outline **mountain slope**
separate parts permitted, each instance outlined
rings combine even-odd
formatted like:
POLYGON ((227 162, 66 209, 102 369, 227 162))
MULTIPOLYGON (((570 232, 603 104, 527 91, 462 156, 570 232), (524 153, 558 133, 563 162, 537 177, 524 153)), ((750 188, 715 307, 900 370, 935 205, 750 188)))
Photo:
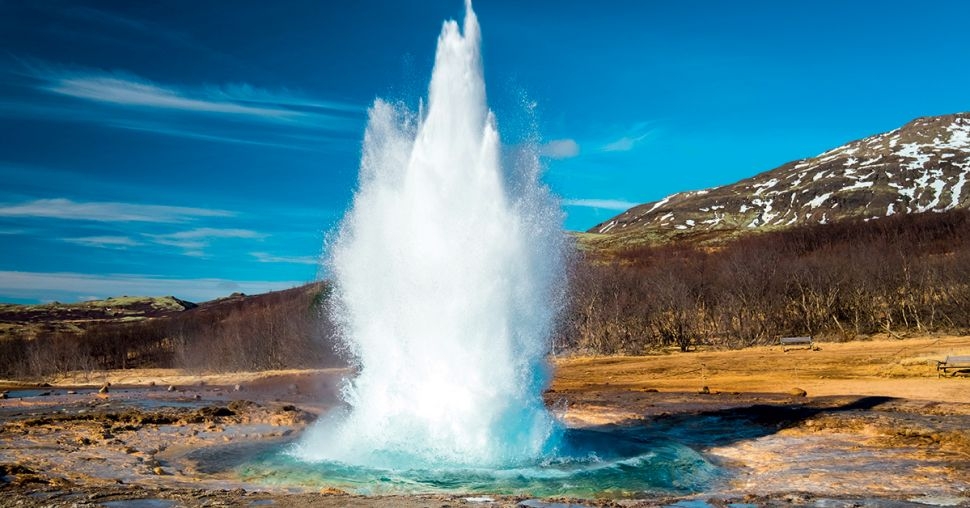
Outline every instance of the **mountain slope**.
POLYGON ((705 190, 677 193, 656 202, 639 205, 588 230, 603 235, 598 241, 610 245, 637 244, 688 236, 702 240, 734 235, 749 231, 775 229, 805 224, 824 223, 850 218, 871 219, 901 213, 913 213, 970 207, 970 112, 936 117, 919 118, 893 131, 854 141, 814 157, 791 162, 737 183, 705 190))

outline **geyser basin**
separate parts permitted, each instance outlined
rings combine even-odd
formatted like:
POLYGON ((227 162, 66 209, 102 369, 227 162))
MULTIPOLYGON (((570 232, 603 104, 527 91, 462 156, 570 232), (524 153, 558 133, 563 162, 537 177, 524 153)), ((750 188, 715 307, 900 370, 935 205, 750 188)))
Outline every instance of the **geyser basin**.
POLYGON ((505 495, 596 497, 630 497, 659 494, 682 494, 703 490, 720 476, 718 469, 691 448, 653 436, 646 440, 624 433, 574 429, 564 432, 555 456, 538 462, 482 467, 453 465, 413 468, 385 468, 350 465, 328 460, 309 463, 295 458, 285 450, 269 451, 238 467, 236 471, 246 482, 285 487, 332 487, 359 494, 475 493, 505 495))

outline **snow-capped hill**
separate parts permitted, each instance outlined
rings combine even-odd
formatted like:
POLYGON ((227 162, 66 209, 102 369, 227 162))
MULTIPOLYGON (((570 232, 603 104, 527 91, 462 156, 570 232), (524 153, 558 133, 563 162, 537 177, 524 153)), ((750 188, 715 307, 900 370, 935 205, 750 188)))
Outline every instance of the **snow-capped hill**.
POLYGON ((871 219, 895 214, 946 210, 959 207, 970 208, 970 187, 967 182, 970 171, 970 112, 936 117, 919 118, 893 131, 854 141, 814 157, 791 162, 737 183, 712 189, 674 194, 656 202, 637 206, 591 229, 591 233, 666 237, 689 233, 707 233, 776 228, 854 218, 871 219))

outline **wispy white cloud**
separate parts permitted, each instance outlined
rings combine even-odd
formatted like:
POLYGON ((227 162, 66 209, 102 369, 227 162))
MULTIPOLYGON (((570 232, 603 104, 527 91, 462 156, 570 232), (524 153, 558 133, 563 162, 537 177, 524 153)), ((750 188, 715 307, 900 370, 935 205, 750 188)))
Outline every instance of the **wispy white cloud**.
MULTIPOLYGON (((60 198, 35 200, 22 203, 0 204, 0 217, 7 217, 114 223, 136 222, 166 224, 181 224, 196 221, 234 217, 236 213, 226 210, 146 204, 111 202, 78 202, 60 198)), ((175 247, 183 250, 184 255, 202 257, 206 255, 205 250, 214 240, 231 239, 262 240, 269 235, 248 229, 205 227, 196 228, 166 233, 154 233, 142 232, 136 236, 110 235, 80 236, 60 238, 65 242, 89 247, 116 248, 140 247, 151 244, 175 247)), ((24 230, 0 230, 0 234, 23 234, 24 230)))
POLYGON ((262 263, 279 263, 296 264, 317 265, 319 262, 319 258, 314 256, 280 256, 262 252, 252 252, 251 255, 258 261, 262 263))
POLYGON ((363 126, 365 107, 343 101, 315 98, 284 88, 272 90, 245 83, 207 84, 160 83, 128 72, 69 67, 29 59, 20 61, 20 71, 9 71, 8 76, 18 76, 19 80, 12 84, 34 90, 32 94, 9 101, 0 101, 0 114, 65 121, 95 123, 112 127, 168 136, 178 136, 201 140, 318 151, 346 148, 348 142, 363 126))
POLYGON ((603 146, 601 151, 610 152, 621 152, 633 150, 637 140, 635 138, 623 137, 603 146))
POLYGON ((240 103, 252 103, 287 106, 305 109, 311 109, 337 111, 351 113, 365 113, 367 108, 360 105, 339 101, 308 98, 286 89, 274 92, 245 83, 232 83, 219 87, 205 86, 205 95, 213 100, 223 100, 240 103))
POLYGON ((622 200, 608 199, 564 199, 561 204, 570 207, 579 207, 601 209, 609 210, 624 211, 641 204, 622 200))
POLYGON ((189 240, 219 238, 263 238, 267 235, 250 230, 242 229, 225 229, 204 227, 185 231, 162 235, 152 235, 156 238, 164 238, 176 240, 189 240))
POLYGON ((633 150, 639 142, 646 138, 649 134, 643 134, 643 135, 632 137, 625 136, 607 144, 602 147, 602 151, 609 152, 623 152, 633 150))
POLYGON ((202 94, 194 94, 189 91, 160 85, 134 77, 121 74, 113 75, 99 75, 95 74, 59 78, 42 87, 48 91, 63 95, 94 101, 113 104, 206 113, 217 113, 235 115, 242 115, 276 120, 296 117, 303 114, 296 111, 276 108, 246 105, 226 100, 214 100, 202 94))
POLYGON ((171 110, 189 113, 218 114, 262 120, 283 121, 291 123, 307 122, 309 127, 329 127, 323 120, 354 114, 362 114, 367 110, 363 106, 337 101, 328 101, 308 97, 286 89, 270 90, 243 83, 198 86, 159 83, 128 72, 67 68, 41 62, 25 62, 26 74, 37 81, 37 89, 51 93, 109 105, 137 107, 152 110, 171 110))
POLYGON ((157 244, 185 249, 184 255, 196 257, 205 257, 204 249, 210 245, 212 240, 219 239, 263 239, 268 235, 245 229, 225 229, 204 227, 190 230, 164 234, 145 234, 144 236, 157 244))
POLYGON ((64 238, 63 241, 75 244, 89 247, 108 248, 123 248, 140 246, 144 244, 129 237, 123 236, 90 236, 86 237, 64 238))
POLYGON ((106 274, 98 275, 64 272, 36 272, 0 271, 0 293, 41 301, 62 298, 66 295, 72 295, 76 299, 96 296, 100 298, 125 295, 152 296, 173 295, 190 301, 205 301, 239 292, 255 294, 298 286, 304 283, 299 281, 238 281, 214 278, 187 279, 181 278, 168 278, 151 275, 123 274, 106 274))
MULTIPOLYGON (((197 131, 181 126, 169 126, 161 122, 142 119, 133 120, 123 119, 116 120, 105 120, 106 124, 114 127, 152 134, 158 134, 206 141, 288 149, 293 150, 316 150, 325 145, 322 140, 315 138, 308 139, 297 136, 286 136, 279 142, 268 141, 274 137, 266 137, 249 139, 237 136, 212 134, 207 132, 197 131)), ((0 109, 4 105, 0 104, 0 109)))
POLYGON ((580 152, 580 146, 574 139, 559 139, 552 140, 540 146, 539 151, 540 155, 554 159, 564 159, 578 156, 580 152))
POLYGON ((235 216, 233 212, 225 210, 175 206, 113 202, 77 202, 67 199, 57 198, 55 199, 42 199, 21 203, 0 203, 0 217, 48 218, 70 220, 79 220, 103 222, 140 222, 163 223, 180 223, 200 218, 225 217, 235 216))
POLYGON ((633 150, 643 141, 652 135, 654 131, 649 122, 639 122, 622 135, 603 145, 600 150, 604 152, 624 152, 633 150))

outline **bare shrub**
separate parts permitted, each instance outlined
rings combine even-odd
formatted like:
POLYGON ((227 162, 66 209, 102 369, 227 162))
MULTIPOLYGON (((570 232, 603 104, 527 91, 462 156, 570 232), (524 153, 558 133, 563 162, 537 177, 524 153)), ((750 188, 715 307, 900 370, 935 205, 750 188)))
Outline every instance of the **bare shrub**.
POLYGON ((630 353, 671 346, 686 350, 698 342, 733 347, 771 343, 784 335, 812 335, 844 341, 881 332, 901 337, 908 333, 963 332, 970 330, 970 211, 955 210, 944 213, 900 215, 868 222, 852 221, 802 227, 783 231, 749 235, 714 247, 685 243, 663 246, 646 246, 615 253, 608 258, 589 257, 573 269, 573 292, 559 343, 575 350, 605 354, 630 353))

